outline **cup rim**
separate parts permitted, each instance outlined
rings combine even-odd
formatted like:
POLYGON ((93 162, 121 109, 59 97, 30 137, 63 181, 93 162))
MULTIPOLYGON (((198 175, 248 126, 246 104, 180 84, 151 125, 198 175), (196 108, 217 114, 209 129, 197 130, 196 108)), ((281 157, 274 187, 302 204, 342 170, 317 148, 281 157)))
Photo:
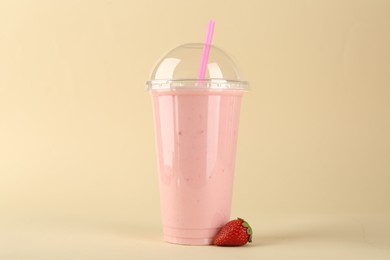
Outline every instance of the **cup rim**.
POLYGON ((204 80, 196 79, 159 79, 155 80, 150 80, 146 82, 146 90, 149 91, 179 90, 238 90, 249 91, 249 82, 247 81, 234 80, 220 79, 202 79, 204 80))

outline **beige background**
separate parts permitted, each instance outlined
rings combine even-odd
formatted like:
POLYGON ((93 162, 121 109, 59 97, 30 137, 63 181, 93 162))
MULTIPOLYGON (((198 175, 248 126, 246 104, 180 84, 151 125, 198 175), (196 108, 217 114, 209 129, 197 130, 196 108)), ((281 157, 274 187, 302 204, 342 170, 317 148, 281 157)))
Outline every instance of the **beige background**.
MULTIPOLYGON (((269 229, 267 233, 283 235, 283 224, 316 219, 340 219, 355 223, 376 223, 390 216, 390 1, 205 1, 183 1, 175 0, 153 1, 100 1, 2 0, 0 4, 0 225, 5 243, 9 249, 0 253, 17 259, 46 253, 45 244, 28 244, 49 225, 96 228, 109 227, 126 235, 143 234, 138 227, 145 227, 154 239, 152 245, 169 246, 161 243, 160 219, 151 105, 150 98, 144 90, 144 84, 158 58, 168 50, 182 43, 203 41, 208 18, 217 20, 213 43, 230 53, 238 62, 252 89, 244 98, 241 117, 232 215, 245 217, 261 235, 274 223, 280 230, 269 229), (33 228, 30 240, 23 225, 33 228)), ((55 256, 58 248, 67 251, 59 245, 51 245, 49 251, 55 256)), ((311 253, 302 246, 299 260, 311 253)), ((93 256, 95 244, 90 242, 86 250, 93 256)), ((252 249, 245 253, 249 258, 258 252, 252 249)), ((146 238, 143 252, 151 251, 146 238)), ((104 248, 105 243, 99 240, 95 248, 104 248)), ((46 242, 63 239, 51 235, 46 242)), ((83 237, 80 241, 94 241, 83 237)))

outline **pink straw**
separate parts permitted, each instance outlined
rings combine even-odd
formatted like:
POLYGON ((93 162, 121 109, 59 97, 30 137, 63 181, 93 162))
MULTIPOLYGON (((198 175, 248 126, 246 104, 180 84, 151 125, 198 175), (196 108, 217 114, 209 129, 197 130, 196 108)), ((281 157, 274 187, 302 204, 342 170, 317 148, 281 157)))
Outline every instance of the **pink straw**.
POLYGON ((202 57, 198 76, 201 80, 205 79, 206 72, 209 55, 210 51, 210 47, 212 40, 214 31, 214 27, 215 23, 214 20, 210 20, 208 24, 208 28, 207 30, 206 37, 203 49, 202 57))

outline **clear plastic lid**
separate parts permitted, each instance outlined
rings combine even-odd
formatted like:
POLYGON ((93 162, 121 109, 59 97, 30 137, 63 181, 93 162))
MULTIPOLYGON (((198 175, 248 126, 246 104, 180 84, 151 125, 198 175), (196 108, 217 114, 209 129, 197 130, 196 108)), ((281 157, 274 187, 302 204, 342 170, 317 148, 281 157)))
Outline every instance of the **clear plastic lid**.
POLYGON ((191 43, 178 46, 170 51, 158 62, 151 75, 151 79, 147 83, 147 90, 157 91, 186 89, 197 90, 207 89, 216 90, 247 90, 249 85, 247 81, 243 81, 236 66, 230 57, 222 50, 215 46, 211 45, 207 66, 205 78, 201 80, 198 77, 203 48, 203 43, 191 43))

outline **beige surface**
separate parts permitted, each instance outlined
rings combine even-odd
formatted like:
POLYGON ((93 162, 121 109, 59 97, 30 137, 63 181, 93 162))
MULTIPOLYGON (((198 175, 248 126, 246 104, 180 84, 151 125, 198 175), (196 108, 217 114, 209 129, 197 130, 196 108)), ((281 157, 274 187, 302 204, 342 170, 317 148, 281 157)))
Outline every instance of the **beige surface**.
POLYGON ((0 226, 1 259, 29 260, 34 259, 70 259, 74 260, 83 259, 168 259, 250 259, 307 260, 316 259, 320 260, 327 259, 386 260, 390 259, 390 243, 388 233, 390 229, 389 223, 383 222, 357 221, 353 219, 311 218, 306 217, 294 218, 289 217, 251 223, 256 233, 252 244, 236 248, 221 248, 213 246, 181 246, 165 243, 161 241, 160 229, 153 223, 139 222, 135 223, 129 222, 86 221, 54 220, 30 220, 30 222, 10 220, 7 226, 0 226))
POLYGON ((241 216, 253 223, 257 232, 255 245, 247 249, 190 248, 199 258, 206 255, 264 257, 272 259, 313 259, 318 251, 329 252, 329 259, 345 259, 356 253, 356 259, 382 259, 388 247, 389 231, 386 219, 390 217, 390 1, 170 1, 24 1, 2 0, 0 4, 0 241, 0 259, 86 259, 119 259, 136 254, 187 254, 187 249, 161 243, 160 219, 151 106, 148 94, 143 89, 153 65, 164 52, 182 43, 203 41, 207 20, 212 16, 216 21, 215 44, 234 56, 253 89, 244 98, 239 137, 232 216, 241 216), (331 236, 321 232, 333 220, 331 236), (373 240, 365 240, 361 228, 372 234, 373 240), (303 233, 316 235, 302 235, 303 239, 287 239, 303 233), (139 227, 147 228, 145 236, 139 227))

